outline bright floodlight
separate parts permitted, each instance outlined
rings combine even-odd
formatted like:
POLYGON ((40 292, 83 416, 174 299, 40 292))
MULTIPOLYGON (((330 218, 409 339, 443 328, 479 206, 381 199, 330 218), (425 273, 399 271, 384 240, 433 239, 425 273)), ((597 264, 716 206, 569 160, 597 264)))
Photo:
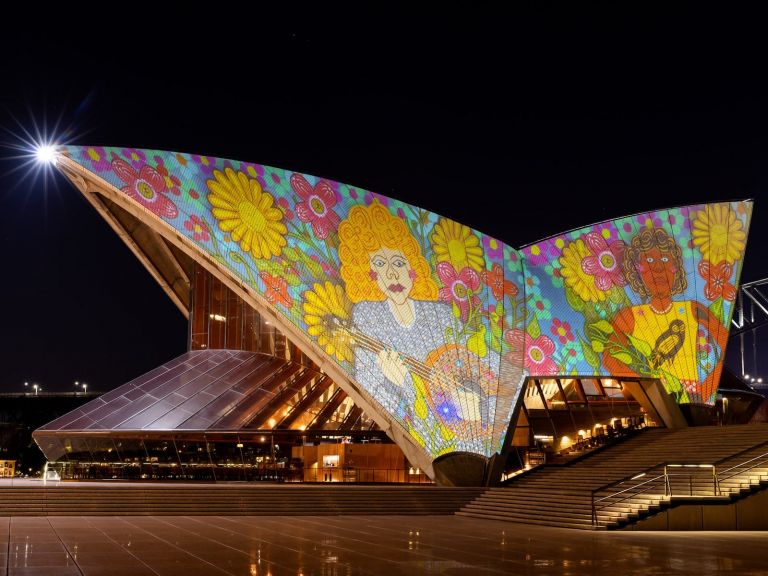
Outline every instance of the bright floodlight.
POLYGON ((36 151, 36 155, 38 162, 46 164, 50 164, 55 162, 56 156, 56 151, 54 146, 48 145, 42 145, 37 147, 36 151))

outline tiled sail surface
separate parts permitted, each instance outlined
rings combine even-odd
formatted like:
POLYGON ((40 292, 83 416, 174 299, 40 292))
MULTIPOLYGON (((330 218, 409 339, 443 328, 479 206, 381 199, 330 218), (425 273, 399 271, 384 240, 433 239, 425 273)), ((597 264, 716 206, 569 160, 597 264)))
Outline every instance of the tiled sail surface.
POLYGON ((263 165, 181 153, 134 149, 68 146, 63 153, 122 192, 157 223, 158 218, 188 240, 266 302, 314 342, 432 457, 459 449, 486 455, 496 452, 506 430, 514 394, 520 380, 522 353, 511 354, 504 333, 523 326, 523 293, 516 279, 522 270, 517 252, 495 239, 423 209, 349 185, 263 165))
POLYGON ((516 341, 525 343, 525 367, 533 374, 640 376, 659 378, 680 403, 712 404, 719 380, 742 264, 753 202, 749 201, 694 205, 639 214, 604 222, 552 237, 522 248, 527 315, 525 332, 516 336, 516 341))
POLYGON ((745 246, 752 202, 717 203, 659 211, 610 221, 542 241, 518 251, 474 229, 414 206, 349 185, 268 166, 183 153, 135 149, 68 146, 63 153, 122 192, 156 222, 162 222, 214 260, 314 342, 432 457, 461 450, 487 455, 497 452, 523 375, 639 375, 661 378, 680 402, 711 402, 722 364, 726 336, 745 246))

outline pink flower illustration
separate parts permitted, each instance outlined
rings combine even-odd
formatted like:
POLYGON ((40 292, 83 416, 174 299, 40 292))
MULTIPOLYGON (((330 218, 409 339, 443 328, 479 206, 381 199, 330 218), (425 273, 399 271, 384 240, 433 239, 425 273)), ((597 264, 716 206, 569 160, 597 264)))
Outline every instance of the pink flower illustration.
POLYGON ((585 241, 591 254, 582 258, 582 268, 585 273, 595 277, 595 286, 602 291, 608 291, 612 285, 621 286, 626 284, 621 265, 626 244, 620 239, 609 243, 598 233, 592 232, 585 235, 585 241))
POLYGON ((166 195, 168 191, 164 177, 150 165, 143 165, 138 171, 126 162, 116 157, 112 162, 113 170, 127 185, 121 189, 125 194, 157 215, 167 219, 173 219, 179 214, 176 206, 166 195))
POLYGON ((467 320, 469 314, 470 306, 474 308, 479 305, 480 301, 476 294, 481 282, 480 276, 470 267, 463 268, 458 274, 451 263, 444 261, 437 264, 437 273, 444 287, 439 289, 439 296, 441 300, 450 303, 455 303, 458 307, 461 313, 461 317, 463 321, 467 320))
POLYGON ((555 344, 548 336, 542 335, 533 340, 526 332, 525 337, 525 344, 524 367, 528 370, 531 375, 549 375, 556 374, 558 370, 557 364, 549 357, 555 352, 555 344))
POLYGON ((207 156, 201 155, 192 155, 192 160, 197 164, 204 174, 211 175, 215 167, 215 158, 207 156))
POLYGON ((652 213, 641 214, 636 216, 636 220, 640 225, 641 227, 654 228, 662 228, 662 221, 657 212, 650 212, 652 213))
POLYGON ((131 148, 126 148, 121 151, 123 156, 127 159, 131 166, 137 170, 141 168, 146 162, 146 155, 141 149, 131 148))
POLYGON ((313 188, 301 174, 293 174, 290 178, 291 186, 296 194, 304 201, 295 205, 295 212, 301 221, 310 223, 314 234, 319 240, 324 240, 330 232, 338 227, 341 218, 332 209, 338 201, 335 193, 328 182, 320 180, 313 188))
POLYGON ((210 240, 210 230, 205 221, 195 215, 191 215, 184 223, 184 228, 191 233, 194 240, 199 242, 201 241, 206 242, 210 240))
POLYGON ((265 180, 264 177, 264 168, 262 165, 245 162, 241 162, 239 170, 247 174, 249 177, 257 179, 262 185, 264 187, 265 180))
POLYGON ((520 362, 515 356, 524 350, 523 361, 524 367, 532 376, 557 374, 558 369, 557 364, 550 357, 555 351, 555 344, 548 336, 542 335, 534 339, 524 331, 519 329, 511 329, 504 335, 510 349, 507 359, 514 363, 520 362))
POLYGON ((525 259, 531 266, 537 266, 545 264, 559 257, 560 251, 552 240, 550 239, 523 248, 522 250, 525 259))
POLYGON ((697 350, 705 355, 712 352, 712 347, 707 340, 706 333, 703 329, 699 329, 697 333, 697 350))
POLYGON ((482 238, 482 242, 485 254, 488 259, 494 260, 503 259, 503 243, 489 236, 483 235, 482 238))
POLYGON ((389 207, 390 199, 386 197, 373 192, 366 192, 363 198, 364 205, 369 205, 376 201, 377 201, 384 206, 389 207))
POLYGON ((109 169, 111 165, 104 147, 87 147, 85 154, 92 166, 98 173, 109 169))
POLYGON ((592 228, 592 232, 599 234, 600 236, 608 241, 612 241, 617 239, 619 231, 616 228, 613 221, 608 221, 610 222, 606 222, 595 224, 592 228))
POLYGON ((574 341, 574 336, 570 325, 568 322, 564 322, 556 318, 552 321, 551 332, 555 337, 557 337, 561 344, 565 344, 570 341, 574 341))

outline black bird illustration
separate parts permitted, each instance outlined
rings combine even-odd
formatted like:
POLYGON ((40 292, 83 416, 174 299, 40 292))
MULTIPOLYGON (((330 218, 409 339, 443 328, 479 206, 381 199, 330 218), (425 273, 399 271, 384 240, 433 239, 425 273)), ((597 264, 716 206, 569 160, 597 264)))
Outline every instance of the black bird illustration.
POLYGON ((650 359, 653 368, 657 368, 665 362, 672 360, 682 347, 685 339, 685 323, 681 320, 675 319, 670 324, 667 330, 662 333, 657 339, 653 350, 650 359))

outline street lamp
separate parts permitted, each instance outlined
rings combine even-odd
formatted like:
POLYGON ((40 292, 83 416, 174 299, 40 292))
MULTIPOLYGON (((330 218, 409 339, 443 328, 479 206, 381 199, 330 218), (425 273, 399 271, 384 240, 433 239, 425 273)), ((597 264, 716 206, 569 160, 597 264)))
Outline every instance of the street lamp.
POLYGON ((38 395, 38 391, 40 388, 41 387, 37 384, 33 384, 32 387, 34 390, 36 396, 38 395))
POLYGON ((87 393, 87 383, 82 383, 83 393, 85 396, 87 393))

